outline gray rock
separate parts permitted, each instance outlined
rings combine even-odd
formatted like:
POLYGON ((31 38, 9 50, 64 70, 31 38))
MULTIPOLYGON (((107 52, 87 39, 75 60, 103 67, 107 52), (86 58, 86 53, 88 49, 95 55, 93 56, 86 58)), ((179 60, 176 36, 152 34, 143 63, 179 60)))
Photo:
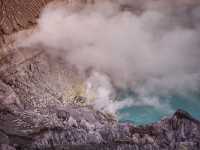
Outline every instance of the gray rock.
POLYGON ((63 110, 58 110, 57 113, 57 117, 63 121, 66 121, 64 120, 68 121, 70 117, 70 113, 63 110))
POLYGON ((6 144, 2 144, 0 148, 2 149, 0 150, 17 150, 15 148, 6 144))
POLYGON ((9 144, 9 137, 7 135, 0 131, 0 144, 9 144))

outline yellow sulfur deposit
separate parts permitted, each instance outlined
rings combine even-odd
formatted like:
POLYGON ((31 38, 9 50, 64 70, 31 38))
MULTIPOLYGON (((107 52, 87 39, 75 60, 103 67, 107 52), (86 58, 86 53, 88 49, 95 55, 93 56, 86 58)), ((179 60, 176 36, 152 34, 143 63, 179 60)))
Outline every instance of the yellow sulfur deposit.
POLYGON ((91 103, 91 101, 94 101, 95 99, 95 92, 93 92, 87 89, 87 86, 85 82, 81 81, 74 83, 71 87, 65 90, 66 92, 64 94, 64 103, 76 104, 81 105, 87 105, 91 103))

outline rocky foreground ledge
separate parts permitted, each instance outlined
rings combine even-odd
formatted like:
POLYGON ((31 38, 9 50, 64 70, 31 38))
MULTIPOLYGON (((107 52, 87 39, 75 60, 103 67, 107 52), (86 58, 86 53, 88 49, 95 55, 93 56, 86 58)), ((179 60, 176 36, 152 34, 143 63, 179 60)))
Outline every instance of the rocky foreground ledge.
POLYGON ((157 123, 145 126, 134 126, 134 124, 128 123, 118 123, 115 121, 110 119, 103 114, 88 107, 82 107, 69 106, 61 108, 52 108, 49 115, 39 116, 36 114, 26 113, 27 117, 22 118, 21 112, 12 113, 7 110, 1 110, 0 138, 1 150, 70 150, 74 149, 81 150, 145 150, 200 150, 200 122, 191 117, 188 113, 181 110, 179 110, 170 118, 164 119, 157 123), (24 121, 21 126, 17 126, 12 120, 23 119, 24 121), (38 120, 40 120, 38 125, 36 124, 38 120))

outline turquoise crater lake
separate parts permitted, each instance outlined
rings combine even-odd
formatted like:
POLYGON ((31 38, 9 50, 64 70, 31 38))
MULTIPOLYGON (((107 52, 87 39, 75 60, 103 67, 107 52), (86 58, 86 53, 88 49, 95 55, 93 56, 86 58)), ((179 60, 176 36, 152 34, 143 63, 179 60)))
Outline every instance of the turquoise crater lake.
MULTIPOLYGON (((120 117, 120 121, 124 122, 125 121, 129 121, 133 122, 137 125, 142 125, 152 123, 158 121, 164 117, 167 117, 171 115, 178 109, 182 109, 188 112, 194 117, 198 119, 200 119, 200 96, 196 94, 195 95, 185 96, 178 96, 176 95, 163 97, 159 99, 161 106, 163 102, 163 106, 164 105, 167 103, 169 108, 162 109, 163 108, 157 108, 153 106, 144 105, 136 106, 132 106, 123 108, 118 111, 118 113, 120 117), (171 110, 166 110, 169 109, 171 110)), ((164 108, 166 106, 162 107, 164 108)))

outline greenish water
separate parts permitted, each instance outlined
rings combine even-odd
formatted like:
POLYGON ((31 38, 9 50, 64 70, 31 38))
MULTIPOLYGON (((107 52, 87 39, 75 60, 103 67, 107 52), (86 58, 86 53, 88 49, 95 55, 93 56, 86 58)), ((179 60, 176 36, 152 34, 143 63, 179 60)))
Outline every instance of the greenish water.
POLYGON ((172 115, 177 109, 182 109, 187 111, 194 117, 198 119, 200 119, 200 96, 196 95, 191 96, 177 96, 176 95, 172 96, 160 97, 159 99, 161 106, 163 102, 163 105, 167 103, 169 108, 165 108, 164 110, 165 105, 163 108, 159 108, 152 106, 142 105, 138 106, 134 106, 126 107, 122 109, 118 112, 121 117, 120 116, 120 121, 129 121, 133 122, 138 125, 152 123, 160 120, 161 118, 172 115))

